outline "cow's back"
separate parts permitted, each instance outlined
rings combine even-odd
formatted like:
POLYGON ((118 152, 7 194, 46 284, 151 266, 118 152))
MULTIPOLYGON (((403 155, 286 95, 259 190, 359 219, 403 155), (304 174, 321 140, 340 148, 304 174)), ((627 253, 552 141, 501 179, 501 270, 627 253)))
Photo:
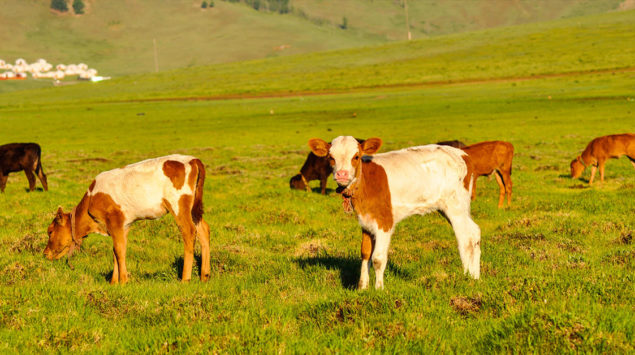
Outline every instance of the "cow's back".
POLYGON ((396 221, 413 213, 423 214, 439 208, 438 202, 443 199, 446 195, 455 193, 458 188, 465 190, 463 180, 467 173, 467 167, 462 157, 465 153, 453 147, 432 144, 424 146, 413 147, 391 152, 379 154, 372 157, 373 162, 383 167, 386 173, 391 195, 391 200, 395 214, 396 221))
POLYGON ((119 205, 126 218, 126 222, 130 223, 137 219, 162 217, 165 213, 164 199, 170 204, 177 214, 179 199, 183 194, 195 194, 192 188, 187 182, 187 178, 192 169, 189 163, 195 157, 180 155, 171 155, 143 161, 100 173, 95 179, 95 184, 88 190, 91 196, 101 193, 109 195, 115 203, 119 205), (184 170, 183 182, 171 179, 164 169, 164 164, 169 161, 182 163, 184 170))

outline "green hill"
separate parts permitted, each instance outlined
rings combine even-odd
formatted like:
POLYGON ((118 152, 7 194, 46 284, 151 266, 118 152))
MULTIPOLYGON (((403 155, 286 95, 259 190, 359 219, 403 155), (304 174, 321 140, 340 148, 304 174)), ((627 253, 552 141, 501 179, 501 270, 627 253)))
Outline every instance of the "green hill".
POLYGON ((550 22, 487 30, 384 45, 227 64, 200 66, 158 73, 131 76, 97 84, 87 83, 39 91, 35 94, 11 93, 0 96, 0 105, 19 105, 28 103, 94 101, 112 101, 181 98, 219 98, 239 96, 294 95, 390 86, 435 85, 462 81, 523 79, 539 76, 562 75, 569 73, 603 71, 632 71, 635 63, 635 26, 635 10, 550 22))
MULTIPOLYGON (((283 15, 263 9, 257 11, 245 3, 216 1, 213 8, 202 9, 200 1, 185 0, 163 1, 86 1, 86 11, 84 15, 62 14, 49 10, 49 0, 4 0, 0 13, 0 58, 11 62, 18 58, 34 61, 43 57, 53 64, 84 62, 100 71, 100 75, 117 76, 155 71, 155 41, 159 71, 202 65, 240 61, 379 44, 406 38, 405 11, 402 1, 386 0, 341 0, 337 1, 299 0, 290 1, 290 12, 283 15), (347 24, 346 29, 341 28, 345 17, 347 24)), ((539 7, 532 1, 479 0, 475 1, 410 1, 408 5, 410 26, 414 38, 418 39, 436 35, 611 11, 619 7, 621 0, 577 0, 541 2, 539 7)), ((42 83, 35 82, 2 84, 0 92, 21 88, 48 85, 46 81, 42 83)))

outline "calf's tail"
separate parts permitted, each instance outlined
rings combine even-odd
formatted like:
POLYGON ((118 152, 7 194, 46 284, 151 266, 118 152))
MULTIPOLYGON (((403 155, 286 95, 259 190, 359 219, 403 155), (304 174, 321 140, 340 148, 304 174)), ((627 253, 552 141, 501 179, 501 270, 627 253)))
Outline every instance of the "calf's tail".
POLYGON ((191 211, 192 217, 193 222, 198 225, 202 218, 204 212, 203 201, 203 193, 205 177, 205 168, 203 163, 198 159, 194 159, 193 161, 198 170, 198 176, 195 190, 193 206, 191 211))

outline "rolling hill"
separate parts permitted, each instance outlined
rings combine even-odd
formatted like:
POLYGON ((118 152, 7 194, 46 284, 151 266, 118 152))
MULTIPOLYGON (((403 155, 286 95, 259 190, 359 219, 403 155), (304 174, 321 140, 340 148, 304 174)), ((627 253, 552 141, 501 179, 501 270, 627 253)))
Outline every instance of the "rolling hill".
POLYGON ((14 106, 32 103, 89 101, 94 102, 187 98, 219 99, 228 97, 298 95, 383 87, 450 84, 460 82, 486 80, 521 80, 534 77, 561 75, 584 72, 591 74, 598 71, 614 71, 632 74, 635 61, 635 26, 635 10, 554 21, 442 36, 419 40, 397 42, 382 45, 225 64, 201 66, 149 74, 134 75, 96 84, 86 83, 64 87, 50 88, 29 94, 24 92, 8 93, 0 96, 0 106, 14 106))
MULTIPOLYGON (((241 61, 380 44, 406 38, 405 13, 402 1, 386 0, 344 0, 340 1, 300 0, 291 1, 289 14, 281 14, 265 11, 256 11, 244 3, 216 1, 213 8, 201 9, 201 1, 185 0, 155 2, 114 0, 110 1, 85 0, 87 12, 83 15, 61 14, 50 10, 48 0, 5 0, 0 13, 0 58, 11 62, 18 58, 24 58, 31 62, 43 57, 53 64, 84 62, 100 71, 101 75, 118 76, 155 71, 155 41, 159 71, 203 65, 241 61), (346 29, 341 28, 345 17, 347 24, 346 29)), ((612 0, 577 0, 541 2, 539 7, 532 1, 479 0, 475 1, 412 1, 408 3, 410 28, 414 39, 453 33, 611 11, 619 8, 622 1, 612 0)), ((48 86, 48 82, 31 82, 0 85, 0 92, 37 86, 48 86)))

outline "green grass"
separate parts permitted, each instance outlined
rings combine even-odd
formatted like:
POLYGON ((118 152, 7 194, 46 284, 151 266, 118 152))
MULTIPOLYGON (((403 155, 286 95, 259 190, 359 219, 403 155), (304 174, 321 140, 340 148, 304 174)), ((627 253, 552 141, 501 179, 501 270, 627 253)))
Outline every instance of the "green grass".
MULTIPOLYGON (((184 96, 201 88, 180 77, 138 76, 136 89, 114 84, 23 92, 29 98, 0 94, 0 141, 36 141, 43 147, 43 164, 51 191, 27 193, 24 174, 11 174, 5 194, 0 195, 0 347, 1 353, 70 352, 324 352, 470 352, 568 353, 573 352, 633 353, 634 337, 633 296, 635 209, 635 170, 625 158, 607 163, 606 182, 587 188, 588 170, 579 181, 568 178, 568 163, 596 136, 633 130, 635 76, 627 70, 544 78, 374 89, 327 95, 199 101, 125 102, 129 97, 184 96), (384 139, 383 151, 455 138, 471 143, 493 139, 509 140, 516 147, 513 167, 514 195, 511 209, 496 209, 498 186, 481 177, 471 213, 482 231, 482 278, 478 282, 463 275, 452 227, 438 214, 412 217, 398 224, 391 246, 384 291, 354 291, 359 274, 360 229, 355 218, 344 213, 331 180, 327 196, 302 191, 289 191, 288 182, 308 154, 307 139, 314 137, 329 139, 342 134, 384 139), (137 222, 130 231, 127 258, 131 281, 123 287, 107 284, 112 267, 112 244, 108 237, 90 235, 70 264, 43 259, 47 228, 58 205, 72 209, 97 173, 147 158, 173 153, 193 154, 206 162, 205 217, 211 228, 212 277, 208 283, 179 283, 183 245, 173 218, 137 222)), ((605 53, 609 63, 594 58, 591 63, 550 65, 546 46, 521 58, 509 75, 532 73, 526 69, 533 62, 539 72, 572 72, 617 66, 613 55, 626 65, 635 61, 627 42, 617 51, 605 53)), ((343 74, 341 79, 330 77, 324 91, 348 89, 348 70, 365 67, 351 51, 292 58, 297 67, 279 80, 294 91, 303 88, 302 63, 317 63, 335 54, 343 74)), ((255 63, 243 63, 225 67, 240 85, 217 92, 273 92, 276 81, 262 89, 244 84, 255 63)), ((404 73, 381 53, 390 52, 380 46, 372 59, 386 62, 386 72, 378 77, 359 69, 359 83, 390 82, 404 73)), ((447 54, 456 69, 451 78, 477 77, 463 56, 447 54)), ((485 32, 493 56, 500 58, 506 34, 485 32)), ((620 36, 609 24, 592 37, 601 47, 620 36)), ((587 39, 567 50, 567 55, 600 58, 602 53, 585 51, 587 39)), ((615 14, 616 21, 592 17, 593 24, 629 22, 633 14, 615 14)), ((478 34, 457 38, 456 47, 471 47, 478 43, 478 34)), ((412 55, 425 56, 426 43, 409 44, 412 55)), ((212 76, 208 87, 232 82, 231 77, 212 76)), ((585 22, 562 32, 592 31, 585 22)), ((268 62, 281 68, 289 65, 286 58, 268 62)), ((562 37, 550 44, 567 43, 572 38, 562 37)), ((398 63, 404 50, 393 57, 398 63)))

